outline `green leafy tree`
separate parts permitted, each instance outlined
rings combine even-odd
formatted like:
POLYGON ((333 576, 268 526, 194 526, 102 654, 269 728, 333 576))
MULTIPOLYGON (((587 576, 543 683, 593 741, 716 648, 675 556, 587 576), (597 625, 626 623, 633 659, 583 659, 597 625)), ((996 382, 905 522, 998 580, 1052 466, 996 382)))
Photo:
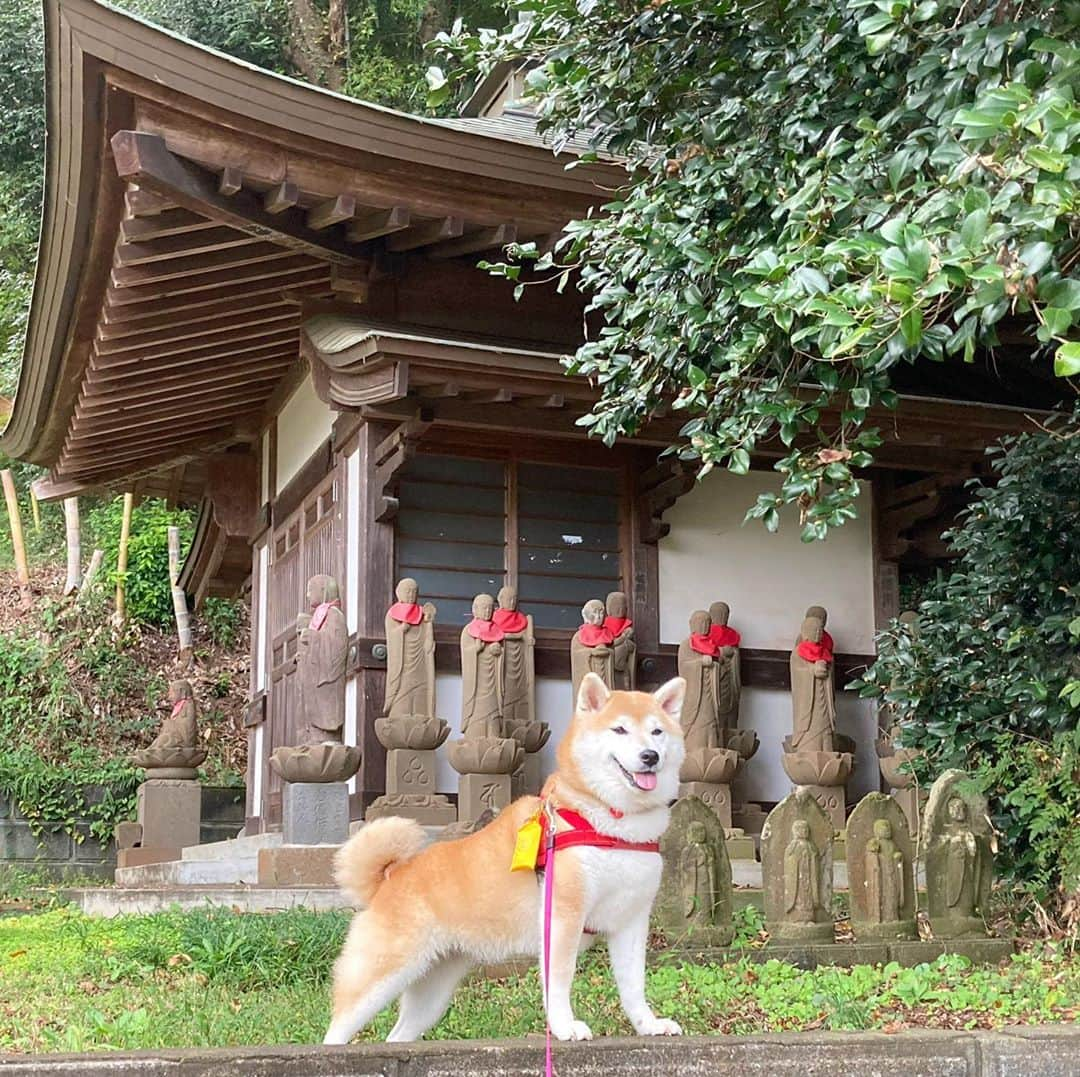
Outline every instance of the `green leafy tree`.
POLYGON ((951 547, 959 555, 951 574, 927 587, 914 633, 898 622, 877 638, 878 658, 863 679, 860 693, 886 703, 900 726, 902 743, 925 753, 919 768, 927 779, 952 766, 968 770, 989 795, 1007 872, 1045 901, 1055 894, 1080 892, 1080 665, 1080 406, 1069 421, 1050 431, 1012 438, 994 452, 995 484, 975 484, 973 500, 950 535, 951 547))
POLYGON ((1013 314, 1032 326, 1031 351, 1065 377, 1080 373, 1080 282, 1076 281, 1080 50, 1076 43, 1080 4, 1030 0, 795 0, 752 5, 730 0, 512 0, 520 19, 505 31, 441 35, 437 46, 456 68, 449 79, 437 68, 429 74, 433 102, 446 100, 454 82, 500 61, 533 64, 528 82, 542 126, 558 143, 574 134, 626 159, 627 185, 595 216, 573 223, 553 256, 526 246, 515 263, 495 268, 524 285, 522 260, 551 276, 579 280, 603 326, 575 354, 568 369, 595 380, 602 397, 583 423, 606 441, 637 430, 659 406, 672 402, 687 417, 677 446, 683 457, 743 474, 762 442, 778 438, 789 451, 776 465, 784 480, 779 494, 764 494, 749 514, 775 529, 783 503, 798 504, 807 541, 854 516, 855 470, 869 464, 880 437, 868 419, 871 407, 897 405, 891 372, 896 364, 973 358, 977 349, 994 347, 1001 321, 1013 314))

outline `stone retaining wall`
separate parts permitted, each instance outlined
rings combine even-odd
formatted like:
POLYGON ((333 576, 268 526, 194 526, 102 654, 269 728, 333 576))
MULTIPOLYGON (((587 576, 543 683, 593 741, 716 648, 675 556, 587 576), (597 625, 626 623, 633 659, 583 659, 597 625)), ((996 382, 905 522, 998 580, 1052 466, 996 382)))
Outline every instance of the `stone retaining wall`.
MULTIPOLYGON (((587 1043, 556 1044, 555 1061, 560 1077, 748 1077, 854 1077, 1069 1077, 1080 1072, 1080 1028, 1060 1025, 1006 1030, 997 1033, 907 1032, 892 1036, 879 1033, 797 1033, 734 1037, 694 1037, 671 1039, 601 1039, 587 1043)), ((207 1051, 151 1051, 128 1054, 0 1056, 0 1075, 6 1077, 53 1077, 57 1075, 138 1075, 142 1077, 413 1077, 539 1077, 543 1072, 543 1042, 538 1036, 526 1040, 433 1042, 410 1045, 371 1045, 345 1048, 271 1047, 207 1051)))
MULTIPOLYGON (((0 868, 9 867, 44 872, 57 881, 81 876, 111 880, 116 866, 116 852, 112 841, 104 845, 89 837, 89 827, 87 821, 77 821, 76 828, 85 838, 79 843, 62 831, 47 832, 35 837, 28 822, 9 797, 0 792, 0 868)), ((234 838, 244 824, 244 787, 203 787, 202 791, 202 822, 199 840, 204 843, 234 838)))

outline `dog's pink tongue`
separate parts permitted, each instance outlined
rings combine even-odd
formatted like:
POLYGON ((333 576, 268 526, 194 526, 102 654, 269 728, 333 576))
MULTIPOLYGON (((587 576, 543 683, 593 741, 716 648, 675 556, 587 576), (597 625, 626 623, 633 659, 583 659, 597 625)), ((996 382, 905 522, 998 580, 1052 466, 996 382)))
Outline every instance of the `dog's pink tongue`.
POLYGON ((634 774, 634 779, 637 786, 641 789, 646 791, 650 791, 656 788, 658 779, 656 772, 639 772, 634 774))

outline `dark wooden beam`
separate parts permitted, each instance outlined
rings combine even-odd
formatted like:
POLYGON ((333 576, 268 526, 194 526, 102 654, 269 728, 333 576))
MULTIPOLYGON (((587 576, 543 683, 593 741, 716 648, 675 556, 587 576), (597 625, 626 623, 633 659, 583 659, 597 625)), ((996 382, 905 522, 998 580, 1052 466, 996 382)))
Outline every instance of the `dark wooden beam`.
POLYGON ((308 228, 317 231, 322 231, 342 222, 350 220, 356 212, 356 199, 350 194, 340 194, 315 206, 308 211, 306 219, 308 228))
POLYGON ((430 247, 424 252, 427 257, 439 260, 472 254, 513 243, 517 234, 516 226, 512 224, 505 224, 495 227, 483 228, 465 233, 459 238, 438 243, 430 247))
POLYGON ((123 267, 145 265, 183 257, 187 257, 253 245, 261 243, 256 238, 231 228, 218 227, 171 235, 143 242, 123 242, 117 247, 115 265, 123 267))
POLYGON ((175 204, 163 196, 151 191, 132 186, 125 193, 125 212, 128 217, 137 218, 152 217, 169 210, 176 208, 175 204))
POLYGON ((220 223, 185 209, 170 209, 152 216, 125 219, 121 221, 120 229, 122 240, 126 242, 143 242, 179 234, 186 234, 203 229, 220 227, 220 223))
POLYGON ((285 181, 265 193, 263 197, 263 206, 267 213, 277 215, 295 206, 299 200, 299 190, 296 184, 285 181))
POLYGON ((446 217, 414 226, 390 236, 386 242, 387 249, 394 252, 404 252, 462 236, 465 224, 460 217, 446 217))
POLYGON ((294 208, 275 214, 268 213, 259 197, 244 189, 229 197, 221 193, 213 176, 170 151, 162 137, 142 132, 126 130, 117 132, 110 141, 118 174, 124 180, 138 183, 140 189, 148 189, 187 209, 213 217, 226 224, 295 251, 300 251, 332 262, 347 263, 355 259, 345 240, 332 234, 322 235, 312 230, 302 212, 294 208))
POLYGON ((347 238, 353 242, 361 242, 401 231, 409 227, 411 218, 410 210, 406 207, 395 207, 390 209, 382 209, 359 213, 353 218, 346 231, 347 238))

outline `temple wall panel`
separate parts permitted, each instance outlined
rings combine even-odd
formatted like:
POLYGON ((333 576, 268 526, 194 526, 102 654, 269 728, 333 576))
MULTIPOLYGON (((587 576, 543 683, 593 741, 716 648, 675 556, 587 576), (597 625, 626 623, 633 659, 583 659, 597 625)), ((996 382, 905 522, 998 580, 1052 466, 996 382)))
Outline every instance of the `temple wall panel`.
POLYGON ((277 450, 275 476, 276 491, 281 491, 298 472, 319 446, 330 436, 335 413, 316 395, 310 376, 304 379, 281 409, 277 418, 277 450))
MULTIPOLYGON (((805 608, 818 603, 829 611, 828 628, 840 653, 873 653, 874 599, 870 490, 865 486, 859 505, 859 518, 832 532, 826 542, 802 543, 795 513, 784 514, 779 532, 769 534, 759 522, 741 523, 759 493, 779 489, 780 477, 762 471, 739 477, 726 472, 712 472, 668 511, 665 518, 672 528, 659 547, 660 641, 674 644, 686 637, 689 613, 720 599, 731 605, 731 624, 741 633, 744 647, 791 650, 805 608)), ((762 745, 747 767, 745 794, 751 799, 778 801, 791 789, 780 763, 783 737, 791 733, 791 705, 788 691, 744 687, 740 722, 756 730, 762 745)), ((859 795, 878 788, 878 768, 875 754, 876 720, 873 705, 847 692, 837 691, 838 731, 853 737, 858 745, 857 769, 851 780, 851 791, 859 795)))

